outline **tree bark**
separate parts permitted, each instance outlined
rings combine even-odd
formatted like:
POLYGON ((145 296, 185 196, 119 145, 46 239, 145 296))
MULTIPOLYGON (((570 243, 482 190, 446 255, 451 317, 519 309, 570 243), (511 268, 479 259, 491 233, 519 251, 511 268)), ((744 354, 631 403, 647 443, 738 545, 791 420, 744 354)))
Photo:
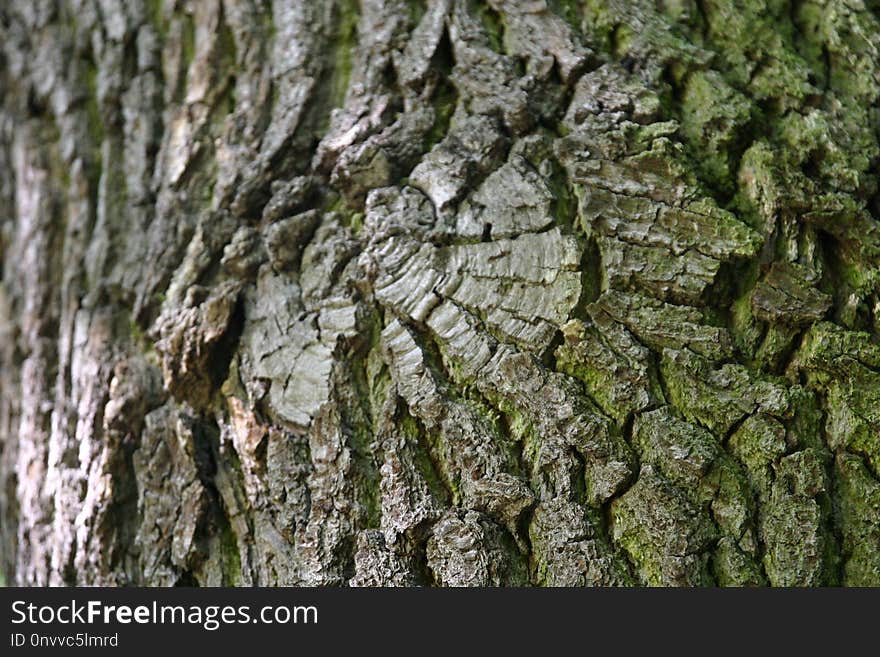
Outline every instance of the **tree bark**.
POLYGON ((7 582, 23 585, 880 585, 880 196, 878 190, 880 7, 874 0, 9 0, 0 9, 0 253, 0 552, 7 582))

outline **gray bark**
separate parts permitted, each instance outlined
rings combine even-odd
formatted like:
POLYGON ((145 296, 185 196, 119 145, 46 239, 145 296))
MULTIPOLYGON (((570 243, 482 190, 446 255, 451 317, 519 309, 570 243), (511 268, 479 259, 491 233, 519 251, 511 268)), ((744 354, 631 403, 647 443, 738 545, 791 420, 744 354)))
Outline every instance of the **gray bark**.
POLYGON ((0 254, 0 554, 7 581, 25 585, 880 585, 880 240, 878 174, 880 9, 868 0, 133 0, 9 0, 0 9, 0 254))

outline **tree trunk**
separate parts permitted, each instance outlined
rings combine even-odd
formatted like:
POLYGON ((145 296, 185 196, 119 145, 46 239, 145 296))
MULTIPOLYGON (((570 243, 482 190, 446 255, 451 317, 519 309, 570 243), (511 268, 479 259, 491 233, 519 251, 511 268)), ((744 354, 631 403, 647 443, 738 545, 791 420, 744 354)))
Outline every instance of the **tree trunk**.
POLYGON ((880 7, 875 0, 9 0, 0 9, 0 207, 2 263, 0 293, 0 552, 7 582, 25 585, 880 585, 880 196, 878 190, 880 7))

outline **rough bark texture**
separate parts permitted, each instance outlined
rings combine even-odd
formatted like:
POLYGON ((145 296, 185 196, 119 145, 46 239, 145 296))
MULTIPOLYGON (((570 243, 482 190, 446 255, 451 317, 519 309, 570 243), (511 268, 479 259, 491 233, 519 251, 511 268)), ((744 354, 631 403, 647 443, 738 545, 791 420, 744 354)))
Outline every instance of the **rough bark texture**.
POLYGON ((0 275, 0 548, 7 581, 23 584, 260 585, 880 585, 880 147, 880 4, 872 0, 11 0, 0 6, 0 275))

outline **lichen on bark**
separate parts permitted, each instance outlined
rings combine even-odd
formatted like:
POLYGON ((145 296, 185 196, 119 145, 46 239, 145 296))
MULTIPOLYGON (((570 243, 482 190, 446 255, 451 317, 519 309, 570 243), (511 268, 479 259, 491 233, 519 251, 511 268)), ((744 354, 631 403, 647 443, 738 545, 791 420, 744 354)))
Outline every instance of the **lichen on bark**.
POLYGON ((862 0, 428 0, 204 0, 11 0, 0 7, 0 554, 6 581, 26 585, 330 585, 337 586, 880 585, 880 112, 880 11, 862 0))

